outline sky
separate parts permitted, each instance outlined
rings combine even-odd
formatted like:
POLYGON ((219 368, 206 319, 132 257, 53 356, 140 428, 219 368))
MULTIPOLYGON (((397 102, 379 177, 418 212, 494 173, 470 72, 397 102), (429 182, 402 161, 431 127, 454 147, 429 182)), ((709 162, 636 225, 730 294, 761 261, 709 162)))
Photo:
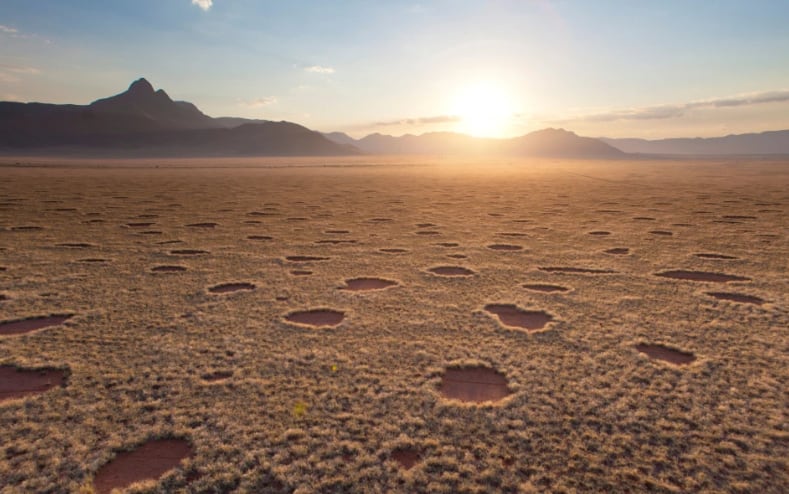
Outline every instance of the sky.
POLYGON ((317 0, 1 0, 0 5, 0 100, 85 104, 125 90, 132 81, 142 76, 177 100, 191 101, 209 115, 293 121, 319 131, 344 131, 357 138, 373 132, 396 135, 453 130, 482 136, 509 137, 548 127, 559 127, 593 137, 703 137, 789 128, 789 1, 599 0, 437 0, 433 1, 317 0))

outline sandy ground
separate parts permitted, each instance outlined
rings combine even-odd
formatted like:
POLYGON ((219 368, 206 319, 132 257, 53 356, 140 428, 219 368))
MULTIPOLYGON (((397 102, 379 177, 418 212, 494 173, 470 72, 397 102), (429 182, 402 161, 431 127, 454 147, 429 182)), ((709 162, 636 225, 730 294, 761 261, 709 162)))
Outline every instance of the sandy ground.
POLYGON ((0 492, 70 492, 89 487, 96 472, 116 455, 154 438, 185 438, 195 452, 159 479, 135 485, 131 492, 762 492, 786 492, 789 451, 789 163, 740 160, 701 161, 460 163, 390 160, 383 166, 344 167, 337 159, 294 162, 315 167, 287 168, 287 159, 265 162, 275 168, 189 166, 181 162, 104 169, 63 162, 54 167, 0 166, 0 321, 55 315, 74 315, 62 324, 22 334, 0 334, 0 364, 68 370, 67 386, 0 402, 0 492), (446 370, 467 367, 492 368, 506 378, 509 394, 500 401, 477 404, 443 398, 441 391, 446 370), (343 313, 338 326, 311 327, 285 318, 317 308, 343 313), (692 362, 677 366, 638 350, 654 343, 694 356, 692 362), (735 275, 746 280, 707 282, 654 275, 672 270, 735 275), (352 278, 379 278, 397 283, 371 292, 340 289, 352 278), (505 326, 487 305, 503 309, 508 322, 538 316, 541 330, 505 326), (472 272, 466 276, 440 276, 429 269, 460 266, 472 272), (229 283, 250 284, 237 291, 210 288, 229 283), (553 291, 524 288, 526 284, 564 287, 553 291), (317 257, 323 260, 288 261, 287 256, 317 257), (394 460, 410 454, 410 470, 394 460), (202 250, 195 256, 172 252, 202 250))

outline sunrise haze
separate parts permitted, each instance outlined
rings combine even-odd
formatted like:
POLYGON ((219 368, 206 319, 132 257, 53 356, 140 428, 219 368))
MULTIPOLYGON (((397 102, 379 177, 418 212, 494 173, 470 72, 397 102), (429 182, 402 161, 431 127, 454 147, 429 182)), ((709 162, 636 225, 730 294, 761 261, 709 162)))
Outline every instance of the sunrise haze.
POLYGON ((321 132, 344 131, 357 138, 375 132, 394 135, 452 130, 486 137, 511 137, 547 127, 564 127, 586 136, 647 138, 713 136, 789 128, 789 3, 778 1, 745 2, 505 1, 365 2, 149 1, 79 2, 5 0, 0 6, 0 100, 85 103, 113 93, 143 75, 168 90, 172 98, 194 102, 208 115, 294 121, 321 132))

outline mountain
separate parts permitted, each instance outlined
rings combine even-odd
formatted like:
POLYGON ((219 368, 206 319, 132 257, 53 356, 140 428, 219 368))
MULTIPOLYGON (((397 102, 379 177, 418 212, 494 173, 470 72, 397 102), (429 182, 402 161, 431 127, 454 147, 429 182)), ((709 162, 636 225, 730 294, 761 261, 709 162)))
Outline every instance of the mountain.
POLYGON ((204 114, 192 103, 172 100, 164 90, 155 90, 145 78, 133 82, 125 92, 84 105, 63 105, 32 103, 0 102, 0 154, 45 154, 122 156, 126 157, 147 156, 227 156, 340 155, 359 154, 357 149, 330 141, 320 134, 295 123, 229 118, 214 119, 204 114))
POLYGON ((161 128, 179 129, 202 128, 215 128, 220 126, 212 118, 204 114, 193 104, 181 101, 177 102, 172 100, 163 89, 155 90, 152 85, 145 79, 141 78, 131 84, 126 92, 110 97, 95 101, 88 106, 89 110, 97 113, 123 115, 133 115, 153 121, 161 128))
POLYGON ((398 137, 374 133, 356 141, 342 132, 328 133, 323 135, 339 143, 352 145, 366 153, 378 154, 466 155, 473 154, 573 158, 616 158, 625 156, 623 152, 599 140, 580 136, 562 129, 544 129, 519 137, 507 139, 480 138, 452 132, 436 132, 417 135, 408 134, 398 137))
POLYGON ((212 120, 220 126, 226 128, 233 128, 238 127, 245 124, 252 123, 263 123, 268 122, 267 120, 257 119, 251 119, 239 117, 216 117, 212 120))
POLYGON ((600 140, 629 153, 677 155, 752 155, 789 154, 789 130, 782 130, 708 138, 675 138, 655 140, 636 139, 628 138, 623 139, 601 138, 600 140))
POLYGON ((323 133, 324 137, 330 140, 339 144, 348 145, 355 145, 356 142, 357 141, 350 136, 342 132, 332 132, 328 133, 323 133))

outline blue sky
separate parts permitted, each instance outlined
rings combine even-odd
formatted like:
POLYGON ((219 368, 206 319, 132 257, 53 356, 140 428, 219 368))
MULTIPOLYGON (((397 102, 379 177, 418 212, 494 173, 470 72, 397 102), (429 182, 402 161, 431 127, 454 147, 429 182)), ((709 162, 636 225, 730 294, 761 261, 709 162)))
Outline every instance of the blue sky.
POLYGON ((321 131, 342 130, 357 136, 372 132, 399 134, 453 129, 485 135, 516 135, 548 126, 568 128, 584 135, 656 137, 712 135, 789 128, 789 1, 763 1, 489 0, 388 1, 220 0, 140 0, 136 1, 2 0, 0 7, 0 100, 85 103, 121 91, 141 75, 176 99, 190 100, 211 116, 234 116, 295 121, 321 131))

